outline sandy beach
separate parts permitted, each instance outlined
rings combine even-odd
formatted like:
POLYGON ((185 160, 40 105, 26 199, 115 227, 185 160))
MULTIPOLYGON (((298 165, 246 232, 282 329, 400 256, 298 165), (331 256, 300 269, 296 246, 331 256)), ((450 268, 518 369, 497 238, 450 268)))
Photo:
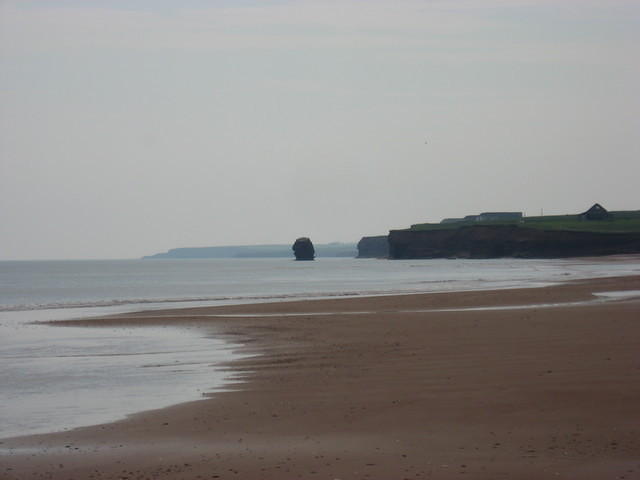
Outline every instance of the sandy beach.
POLYGON ((201 330, 203 335, 225 338, 238 344, 243 352, 256 354, 226 366, 242 380, 230 391, 208 395, 202 400, 138 414, 121 421, 59 433, 1 440, 0 478, 5 479, 343 479, 601 479, 640 478, 640 299, 636 296, 605 300, 593 293, 640 290, 640 276, 577 281, 543 288, 350 298, 144 312, 99 319, 58 323, 78 325, 182 325, 201 330))

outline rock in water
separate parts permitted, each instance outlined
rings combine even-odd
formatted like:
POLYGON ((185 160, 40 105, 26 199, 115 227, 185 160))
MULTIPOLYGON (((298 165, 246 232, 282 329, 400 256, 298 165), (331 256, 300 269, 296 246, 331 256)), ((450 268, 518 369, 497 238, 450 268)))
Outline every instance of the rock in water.
POLYGON ((300 237, 293 243, 292 249, 294 252, 296 260, 314 260, 315 252, 313 244, 309 238, 305 237, 300 237))

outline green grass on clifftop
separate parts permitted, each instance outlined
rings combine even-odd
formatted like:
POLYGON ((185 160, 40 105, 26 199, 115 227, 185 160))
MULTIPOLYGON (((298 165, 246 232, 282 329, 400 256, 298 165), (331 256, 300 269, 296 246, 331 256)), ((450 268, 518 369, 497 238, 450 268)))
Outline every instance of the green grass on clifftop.
POLYGON ((579 215, 565 215, 526 217, 519 221, 503 221, 485 222, 465 221, 441 224, 426 223, 411 225, 410 231, 448 230, 477 225, 487 226, 496 225, 501 226, 512 225, 524 228, 534 228, 544 230, 578 231, 602 233, 640 233, 640 210, 637 211, 618 211, 610 212, 611 218, 607 220, 582 220, 579 215))

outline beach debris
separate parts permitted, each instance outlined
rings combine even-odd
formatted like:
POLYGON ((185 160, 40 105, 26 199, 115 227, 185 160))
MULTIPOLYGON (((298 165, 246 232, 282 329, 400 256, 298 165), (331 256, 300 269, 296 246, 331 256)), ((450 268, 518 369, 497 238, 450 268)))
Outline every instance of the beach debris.
POLYGON ((310 260, 314 260, 315 256, 315 251, 312 241, 307 237, 301 237, 297 238, 292 247, 296 260, 302 260, 306 261, 310 260))

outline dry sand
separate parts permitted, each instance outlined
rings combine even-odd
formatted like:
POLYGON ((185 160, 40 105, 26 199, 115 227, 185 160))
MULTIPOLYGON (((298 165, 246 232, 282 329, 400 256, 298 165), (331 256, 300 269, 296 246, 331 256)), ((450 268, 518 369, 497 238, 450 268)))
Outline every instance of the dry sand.
POLYGON ((412 311, 481 306, 523 305, 594 300, 591 292, 640 289, 640 276, 582 281, 546 288, 325 300, 153 312, 99 320, 103 325, 182 324, 244 344, 243 351, 261 354, 229 365, 245 380, 232 391, 216 394, 207 399, 135 415, 123 421, 60 433, 4 440, 0 460, 0 479, 426 479, 468 478, 473 479, 640 479, 640 301, 629 299, 580 305, 496 310, 412 311), (208 317, 202 314, 233 314, 270 313, 274 316, 208 317), (313 312, 336 313, 318 316, 313 312))

